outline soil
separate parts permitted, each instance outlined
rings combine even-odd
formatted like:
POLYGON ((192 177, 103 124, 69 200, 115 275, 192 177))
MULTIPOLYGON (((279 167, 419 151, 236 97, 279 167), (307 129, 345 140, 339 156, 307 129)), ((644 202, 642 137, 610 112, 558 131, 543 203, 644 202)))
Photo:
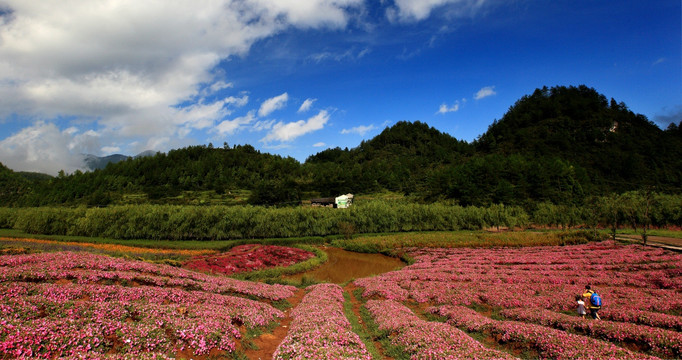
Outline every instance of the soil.
MULTIPOLYGON (((360 311, 362 304, 355 296, 354 291, 359 288, 357 287, 352 282, 345 286, 343 290, 348 293, 349 293, 352 306, 352 310, 358 320, 359 324, 366 329, 366 325, 363 321, 360 311)), ((386 355, 384 349, 379 341, 373 341, 373 344, 377 351, 382 355, 382 359, 393 360, 393 358, 386 355)))
MULTIPOLYGON (((676 238, 657 236, 648 236, 647 244, 650 245, 660 244, 669 245, 682 248, 682 239, 676 238)), ((621 238, 633 239, 633 241, 641 243, 641 235, 620 235, 620 234, 616 237, 621 238)))
POLYGON ((319 267, 307 272, 285 277, 285 278, 297 281, 304 277, 313 278, 322 282, 329 282, 338 284, 345 283, 354 279, 366 277, 391 271, 401 268, 406 265, 399 259, 379 254, 370 254, 351 252, 339 248, 327 247, 320 248, 328 254, 328 261, 319 267))
POLYGON ((290 323, 293 319, 290 315, 292 310, 301 302, 306 292, 304 289, 299 289, 294 296, 287 299, 291 304, 291 307, 285 311, 285 317, 280 320, 280 324, 274 329, 272 333, 265 333, 251 340, 255 349, 242 349, 242 350, 248 359, 259 360, 272 359, 274 353, 279 345, 287 335, 290 323))

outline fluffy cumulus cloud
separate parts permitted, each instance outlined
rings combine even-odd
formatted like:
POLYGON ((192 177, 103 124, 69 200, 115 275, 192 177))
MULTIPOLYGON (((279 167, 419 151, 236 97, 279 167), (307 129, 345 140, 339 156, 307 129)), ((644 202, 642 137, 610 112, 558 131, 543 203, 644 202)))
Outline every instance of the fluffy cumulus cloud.
POLYGON ((326 110, 322 110, 316 115, 306 120, 298 120, 300 121, 286 123, 282 122, 278 122, 273 125, 271 131, 260 141, 267 143, 274 141, 286 142, 291 141, 305 134, 322 129, 328 121, 330 116, 326 110))
MULTIPOLYGON (((211 71, 223 59, 246 53, 254 42, 271 36, 289 27, 308 28, 343 28, 348 23, 351 9, 362 7, 362 0, 179 0, 175 1, 155 0, 67 0, 58 2, 3 0, 0 15, 0 119, 32 119, 33 125, 27 122, 25 130, 3 140, 0 156, 3 160, 12 158, 33 164, 58 162, 52 145, 39 149, 16 146, 15 140, 36 131, 49 131, 53 140, 60 139, 65 151, 76 152, 78 147, 67 148, 75 135, 62 132, 51 121, 58 118, 75 118, 83 129, 96 128, 101 139, 114 139, 121 144, 147 146, 167 146, 175 139, 182 138, 194 129, 204 129, 218 123, 231 113, 230 107, 245 106, 249 96, 219 97, 234 86, 211 71), (178 107, 189 102, 194 105, 178 107)), ((103 144, 99 151, 111 150, 121 145, 103 144)), ((224 124, 220 129, 226 132, 234 125, 224 124)), ((73 164, 65 159, 62 166, 67 169, 73 164)))
POLYGON ((288 94, 286 92, 282 94, 266 100, 262 103, 258 111, 258 115, 262 117, 267 116, 273 112, 277 110, 282 109, 286 104, 288 100, 288 94))
POLYGON ((33 125, 25 128, 13 135, 0 141, 0 150, 3 164, 15 170, 43 172, 55 175, 61 170, 72 172, 82 167, 84 157, 76 151, 71 150, 76 148, 83 149, 88 147, 97 146, 97 137, 95 133, 85 134, 78 134, 73 127, 62 131, 54 124, 39 121, 33 125))
POLYGON ((236 118, 232 120, 225 120, 220 123, 215 127, 215 131, 222 135, 230 135, 235 133, 239 128, 252 123, 256 120, 255 111, 250 111, 244 116, 236 118))
POLYGON ((474 100, 479 100, 496 94, 495 87, 493 86, 486 86, 488 87, 484 87, 477 92, 474 96, 474 100))
POLYGON ((395 5, 387 9, 386 15, 390 21, 410 22, 423 20, 429 17, 435 9, 445 8, 445 11, 440 12, 446 15, 453 17, 471 16, 480 10, 487 3, 491 0, 395 0, 395 5))
POLYGON ((340 134, 357 134, 361 136, 363 136, 370 131, 371 131, 377 128, 373 125, 365 126, 366 125, 362 125, 348 129, 343 129, 340 134))

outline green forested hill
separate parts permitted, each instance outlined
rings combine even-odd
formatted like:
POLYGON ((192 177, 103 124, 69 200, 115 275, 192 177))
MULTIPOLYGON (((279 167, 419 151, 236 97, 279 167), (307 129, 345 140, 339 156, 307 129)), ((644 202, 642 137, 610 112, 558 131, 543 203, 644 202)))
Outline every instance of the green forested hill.
POLYGON ((0 203, 11 205, 17 202, 24 196, 32 191, 32 186, 34 182, 36 183, 40 181, 37 177, 33 181, 22 175, 13 171, 0 163, 0 203))
POLYGON ((56 205, 104 205, 131 201, 164 203, 181 201, 186 192, 221 198, 241 192, 251 203, 273 205, 298 204, 302 198, 313 196, 331 196, 349 192, 364 194, 387 190, 411 195, 411 198, 427 202, 446 200, 466 205, 487 205, 493 203, 531 206, 538 202, 548 201, 558 204, 582 203, 589 196, 643 189, 679 193, 682 187, 682 139, 680 127, 674 124, 664 131, 641 115, 585 86, 541 88, 517 101, 501 119, 496 121, 472 144, 460 141, 421 122, 399 122, 353 149, 329 149, 311 156, 302 164, 294 159, 259 152, 249 145, 216 148, 211 145, 190 147, 110 164, 105 169, 59 176, 48 180, 23 177, 4 167, 0 168, 0 200, 4 204, 18 206, 56 205))
POLYGON ((667 131, 663 131, 645 117, 634 113, 623 103, 618 103, 614 100, 607 101, 605 96, 586 86, 568 87, 542 88, 516 102, 500 121, 494 122, 475 144, 479 153, 516 154, 540 157, 551 156, 560 158, 584 169, 592 184, 602 191, 615 190, 627 190, 639 185, 661 186, 679 186, 682 164, 682 144, 675 125, 667 131))
POLYGON ((249 145, 217 148, 210 146, 192 146, 146 157, 132 158, 116 163, 110 163, 105 168, 83 173, 79 171, 70 175, 61 175, 47 181, 35 182, 32 191, 13 201, 6 201, 10 205, 35 206, 57 204, 68 204, 105 205, 122 202, 127 195, 139 201, 167 202, 181 195, 184 191, 205 192, 221 195, 232 190, 246 189, 251 191, 263 183, 273 183, 289 179, 299 179, 301 171, 300 163, 293 158, 261 153, 249 145))
POLYGON ((349 150, 329 149, 309 157, 303 167, 312 175, 314 189, 323 192, 328 188, 333 193, 343 193, 347 192, 364 193, 383 190, 387 190, 411 194, 421 194, 428 190, 428 178, 433 171, 441 167, 465 162, 473 153, 473 147, 465 142, 460 141, 425 124, 417 121, 412 123, 402 121, 389 128, 370 140, 364 141, 357 147, 349 150))

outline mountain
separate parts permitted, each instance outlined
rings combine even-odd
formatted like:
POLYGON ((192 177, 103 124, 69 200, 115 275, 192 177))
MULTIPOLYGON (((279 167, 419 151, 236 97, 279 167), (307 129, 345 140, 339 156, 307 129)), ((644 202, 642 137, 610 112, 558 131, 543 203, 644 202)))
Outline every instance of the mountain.
POLYGON ((150 150, 146 150, 138 154, 133 157, 135 159, 145 157, 151 157, 156 155, 157 153, 157 151, 150 150))
MULTIPOLYGON (((85 157, 85 162, 86 170, 104 169, 109 163, 116 163, 127 160, 130 156, 119 154, 115 154, 103 157, 99 157, 88 153, 85 157)), ((131 158, 136 159, 142 157, 154 156, 156 152, 151 150, 147 150, 136 155, 131 158)))
POLYGON ((0 203, 4 206, 10 206, 14 204, 22 197, 31 191, 32 181, 21 174, 13 171, 0 163, 0 203))
POLYGON ((331 194, 352 192, 361 193, 384 190, 408 193, 421 193, 426 189, 429 175, 434 168, 460 163, 473 154, 474 148, 470 145, 419 121, 413 122, 401 121, 385 129, 374 138, 363 142, 357 147, 349 150, 337 148, 323 151, 309 157, 304 165, 313 176, 313 184, 318 191, 331 194))
POLYGON ((536 89, 532 95, 525 96, 514 104, 500 121, 495 121, 475 143, 477 152, 488 154, 517 154, 536 157, 553 157, 562 159, 583 168, 593 183, 605 190, 623 191, 638 185, 679 187, 682 180, 682 142, 672 126, 667 132, 662 130, 644 116, 630 111, 624 103, 617 103, 613 98, 609 101, 595 90, 582 85, 577 87, 559 87, 536 89))
POLYGON ((91 154, 87 154, 84 159, 86 170, 104 169, 109 163, 117 163, 121 161, 124 161, 130 157, 128 156, 119 154, 115 154, 103 157, 99 157, 91 154))
POLYGON ((679 126, 670 126, 665 132, 644 117, 629 110, 625 104, 607 100, 605 96, 586 86, 556 87, 538 89, 517 101, 501 119, 495 122, 472 144, 465 143, 420 122, 400 122, 353 149, 328 149, 308 158, 305 164, 314 178, 313 185, 320 191, 331 189, 333 193, 353 192, 358 193, 387 190, 417 195, 426 201, 450 199, 465 205, 483 205, 498 203, 528 205, 541 201, 560 203, 581 203, 587 196, 655 187, 657 191, 678 192, 682 189, 682 144, 679 126))
POLYGON ((501 119, 493 122, 485 133, 472 143, 459 140, 422 122, 399 122, 352 149, 332 148, 312 155, 302 164, 292 158, 262 153, 249 145, 214 148, 212 144, 172 150, 167 153, 144 152, 133 158, 121 155, 102 158, 90 157, 93 171, 43 180, 21 177, 7 169, 0 172, 6 181, 0 184, 0 192, 19 205, 102 205, 133 202, 178 203, 201 203, 208 198, 242 204, 248 196, 249 203, 272 205, 298 204, 302 198, 336 195, 346 193, 365 194, 389 190, 407 195, 414 200, 426 202, 443 201, 465 205, 485 206, 494 203, 532 207, 541 202, 560 204, 581 204, 591 196, 644 189, 675 193, 682 192, 682 132, 677 124, 663 131, 643 116, 585 86, 542 88, 518 100, 501 119))

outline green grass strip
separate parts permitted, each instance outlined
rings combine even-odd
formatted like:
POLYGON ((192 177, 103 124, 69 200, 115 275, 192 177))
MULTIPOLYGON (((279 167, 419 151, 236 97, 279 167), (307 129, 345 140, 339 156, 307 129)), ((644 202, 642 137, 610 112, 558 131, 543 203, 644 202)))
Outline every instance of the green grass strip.
MULTIPOLYGON (((359 288, 359 289, 354 290, 354 297, 363 304, 360 309, 360 316, 372 341, 376 341, 380 343, 383 349, 383 354, 396 360, 409 360, 410 356, 401 348, 392 344, 390 337, 389 338, 390 332, 383 330, 379 330, 378 326, 365 306, 366 300, 362 295, 363 289, 359 288)), ((376 359, 382 358, 380 355, 376 359)))
MULTIPOLYGON (((673 238, 682 239, 682 231, 662 229, 650 229, 646 231, 648 236, 656 236, 673 238)), ((642 228, 638 228, 637 232, 632 229, 620 229, 617 231, 617 235, 634 235, 641 236, 642 232, 642 228)), ((605 233, 611 235, 611 230, 599 230, 605 233)))
POLYGON ((358 335, 364 344, 367 350, 371 355, 373 359, 380 359, 383 357, 376 348, 372 339, 372 337, 362 325, 353 310, 353 304, 351 300, 351 296, 348 292, 344 291, 343 295, 345 300, 344 305, 344 312, 346 317, 349 321, 351 325, 352 331, 358 335))
POLYGON ((336 240, 332 242, 332 246, 340 247, 346 250, 367 253, 380 253, 397 255, 401 252, 394 250, 407 247, 443 247, 447 248, 458 247, 511 247, 582 244, 592 241, 597 241, 606 239, 605 235, 594 236, 593 232, 581 230, 579 231, 561 231, 545 232, 525 231, 494 233, 483 231, 446 231, 399 233, 368 237, 362 236, 347 240, 336 240))
POLYGON ((192 250, 207 250, 226 251, 238 245, 251 244, 277 245, 284 246, 292 246, 298 244, 323 244, 327 242, 326 238, 320 237, 277 238, 271 239, 228 240, 163 240, 141 239, 119 239, 95 237, 60 235, 53 235, 31 234, 15 229, 0 229, 0 237, 37 239, 58 241, 65 242, 77 242, 103 244, 112 244, 148 248, 152 248, 192 250))
POLYGON ((57 235, 30 234, 20 230, 10 229, 0 229, 0 237, 17 238, 26 238, 33 239, 50 240, 62 242, 76 242, 102 244, 110 244, 148 248, 153 248, 191 250, 219 250, 236 246, 234 240, 212 241, 205 241, 159 240, 137 239, 126 240, 96 237, 57 235))

